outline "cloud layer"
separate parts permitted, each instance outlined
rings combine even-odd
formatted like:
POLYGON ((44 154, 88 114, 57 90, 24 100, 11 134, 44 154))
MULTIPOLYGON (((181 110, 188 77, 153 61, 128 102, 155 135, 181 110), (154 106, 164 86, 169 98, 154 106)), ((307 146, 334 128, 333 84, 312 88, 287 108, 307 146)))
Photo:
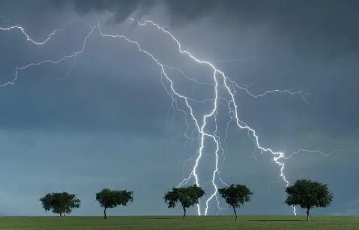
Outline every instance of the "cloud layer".
POLYGON ((177 27, 200 21, 207 18, 211 18, 213 24, 217 27, 226 28, 231 30, 236 33, 241 33, 246 32, 242 29, 250 30, 254 27, 265 27, 270 29, 270 33, 274 33, 280 37, 284 37, 291 40, 296 46, 300 46, 300 50, 304 48, 308 49, 319 48, 328 55, 335 55, 338 53, 357 53, 359 49, 356 41, 359 40, 359 25, 355 22, 359 21, 359 3, 354 0, 349 0, 344 2, 340 2, 335 0, 324 1, 320 0, 286 1, 278 0, 270 1, 265 1, 255 0, 251 1, 241 0, 234 1, 230 0, 219 1, 213 0, 206 1, 196 0, 187 1, 167 0, 136 0, 130 1, 102 0, 91 0, 87 1, 75 0, 68 0, 67 5, 73 6, 76 11, 82 14, 107 11, 112 12, 114 21, 121 23, 134 13, 138 16, 146 15, 153 8, 159 6, 164 7, 171 21, 172 26, 177 27))
MULTIPOLYGON (((258 131, 262 145, 289 153, 302 148, 317 149, 329 152, 335 149, 357 149, 359 133, 357 92, 358 80, 357 20, 356 2, 319 1, 208 1, 204 5, 198 1, 35 1, 0 1, 1 13, 8 21, 0 21, 0 27, 17 24, 22 25, 34 39, 42 40, 55 28, 61 28, 74 18, 81 18, 64 31, 58 34, 45 46, 35 46, 29 43, 19 31, 0 32, 0 84, 13 80, 15 68, 46 59, 56 60, 80 48, 91 24, 108 11, 114 14, 114 22, 102 25, 105 32, 124 35, 137 41, 167 65, 181 68, 189 76, 201 81, 211 82, 211 72, 178 53, 175 44, 152 27, 141 28, 126 20, 129 15, 144 19, 156 17, 165 25, 169 24, 186 48, 202 58, 212 61, 232 79, 247 87, 255 94, 274 89, 303 90, 310 104, 306 104, 299 95, 274 94, 264 98, 254 99, 238 90, 236 96, 240 117, 258 131), (164 9, 167 16, 153 14, 164 9)), ((183 177, 188 175, 194 162, 183 165, 185 161, 196 153, 197 143, 186 142, 184 135, 186 127, 183 113, 171 110, 172 101, 161 84, 160 69, 149 58, 137 51, 136 47, 120 39, 103 39, 97 31, 89 38, 85 51, 75 59, 70 59, 58 65, 44 65, 20 71, 17 83, 0 89, 0 141, 2 155, 1 166, 2 183, 0 213, 15 215, 40 215, 44 213, 37 199, 46 192, 66 190, 76 193, 83 201, 83 206, 74 215, 101 215, 100 207, 94 200, 94 194, 103 187, 126 188, 135 190, 136 202, 127 208, 114 210, 111 214, 142 215, 179 214, 181 209, 168 210, 162 200, 163 192, 180 182, 183 177), (65 81, 47 81, 63 77, 70 71, 65 81), (26 205, 19 208, 26 201, 26 205)), ((270 155, 256 151, 247 134, 231 126, 224 144, 226 157, 222 170, 226 183, 246 183, 254 192, 253 201, 241 211, 248 214, 291 214, 291 208, 284 205, 284 185, 278 176, 278 168, 270 155)), ((285 173, 290 181, 300 178, 310 178, 328 183, 336 198, 330 209, 317 210, 317 214, 344 213, 358 213, 358 208, 350 204, 358 199, 356 189, 347 190, 347 181, 354 180, 358 172, 358 152, 338 151, 328 158, 319 154, 301 153, 286 161, 285 173)), ((203 100, 213 96, 213 88, 184 80, 181 75, 174 71, 170 75, 175 80, 177 90, 199 100, 203 100)), ((213 189, 209 183, 214 164, 213 144, 209 143, 199 170, 201 182, 209 194, 213 189)), ((223 139, 228 116, 227 110, 221 110, 219 124, 223 139)), ((209 108, 197 102, 195 113, 199 115, 209 108)), ((212 202, 210 214, 216 214, 216 203, 212 202)))

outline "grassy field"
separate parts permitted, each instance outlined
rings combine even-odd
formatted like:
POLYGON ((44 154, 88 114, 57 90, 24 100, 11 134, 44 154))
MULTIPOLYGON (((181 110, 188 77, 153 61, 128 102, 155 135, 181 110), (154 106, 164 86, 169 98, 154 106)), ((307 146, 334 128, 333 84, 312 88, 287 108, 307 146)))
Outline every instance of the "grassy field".
POLYGON ((306 222, 304 216, 240 216, 236 222, 232 216, 220 216, 216 217, 187 217, 185 220, 180 217, 109 217, 106 221, 98 217, 64 217, 60 218, 56 217, 4 217, 0 218, 0 230, 121 230, 140 230, 144 229, 153 230, 207 230, 254 230, 271 229, 275 230, 290 229, 336 230, 359 229, 359 217, 335 217, 313 216, 310 222, 306 222))

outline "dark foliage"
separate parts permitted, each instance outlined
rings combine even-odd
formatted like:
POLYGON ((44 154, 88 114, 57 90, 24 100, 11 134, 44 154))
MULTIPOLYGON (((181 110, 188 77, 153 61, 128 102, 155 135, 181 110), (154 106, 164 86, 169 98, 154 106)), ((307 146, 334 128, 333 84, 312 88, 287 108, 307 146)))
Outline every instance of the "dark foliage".
POLYGON ((133 191, 121 190, 113 190, 106 188, 95 194, 96 195, 96 199, 104 209, 104 219, 106 219, 107 218, 106 211, 108 208, 114 208, 121 205, 126 207, 129 202, 133 202, 134 198, 133 197, 133 191))
POLYGON ((184 212, 183 219, 186 215, 186 209, 194 205, 199 203, 199 199, 203 196, 205 195, 205 191, 200 187, 196 186, 198 185, 194 185, 192 186, 185 187, 179 188, 173 188, 164 195, 164 201, 167 205, 168 203, 168 208, 174 208, 178 202, 179 203, 180 203, 183 209, 184 212))
POLYGON ((236 185, 232 184, 230 186, 218 189, 219 194, 224 198, 227 204, 233 208, 235 219, 237 219, 236 207, 237 208, 239 208, 244 205, 245 202, 250 202, 252 193, 249 188, 245 185, 238 184, 236 185))
POLYGON ((331 203, 334 196, 330 193, 327 185, 316 181, 301 179, 303 180, 298 180, 292 185, 286 188, 287 197, 285 203, 292 206, 299 206, 303 208, 307 209, 307 220, 309 220, 309 213, 312 208, 323 207, 328 207, 331 203))
POLYGON ((50 193, 45 195, 44 197, 40 198, 40 200, 45 211, 50 211, 50 210, 54 213, 58 214, 62 217, 62 214, 67 214, 71 213, 73 208, 79 208, 81 204, 81 201, 77 198, 75 194, 70 194, 66 192, 61 192, 63 193, 50 193))

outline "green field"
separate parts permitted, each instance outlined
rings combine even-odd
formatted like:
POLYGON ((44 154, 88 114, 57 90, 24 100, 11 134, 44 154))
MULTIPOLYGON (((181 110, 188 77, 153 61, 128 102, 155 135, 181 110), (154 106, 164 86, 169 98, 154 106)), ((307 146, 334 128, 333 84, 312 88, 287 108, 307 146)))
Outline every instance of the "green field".
POLYGON ((248 229, 252 230, 271 229, 275 230, 288 229, 301 229, 330 230, 359 229, 359 217, 339 217, 313 216, 310 222, 306 222, 304 216, 239 216, 239 220, 235 221, 232 216, 204 217, 187 217, 185 220, 180 217, 164 217, 109 217, 106 221, 98 217, 7 217, 0 218, 0 230, 79 230, 140 230, 144 229, 155 230, 177 230, 181 229, 192 230, 235 230, 243 230, 248 229))

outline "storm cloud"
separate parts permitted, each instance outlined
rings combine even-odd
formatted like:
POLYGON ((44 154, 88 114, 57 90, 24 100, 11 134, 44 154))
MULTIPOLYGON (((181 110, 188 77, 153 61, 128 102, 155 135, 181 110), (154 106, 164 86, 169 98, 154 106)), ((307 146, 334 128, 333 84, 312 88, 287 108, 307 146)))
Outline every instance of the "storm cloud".
MULTIPOLYGON (((202 59, 211 61, 229 77, 255 94, 275 89, 285 89, 304 92, 307 104, 301 96, 276 93, 255 99, 240 90, 235 93, 240 118, 256 130, 262 145, 289 154, 300 149, 320 150, 327 153, 337 150, 329 158, 317 153, 298 153, 286 161, 285 172, 290 183, 299 178, 310 178, 327 183, 335 196, 333 204, 329 209, 314 210, 319 214, 358 214, 358 185, 349 190, 347 181, 354 180, 358 172, 359 109, 357 95, 359 66, 358 33, 358 1, 306 1, 242 1, 152 0, 105 1, 83 0, 51 1, 11 1, 0 1, 0 28, 20 24, 35 40, 43 40, 56 28, 62 28, 75 18, 74 22, 43 46, 32 45, 19 30, 0 31, 0 85, 13 80, 16 68, 44 60, 56 60, 81 49, 85 37, 100 17, 103 31, 110 34, 120 34, 134 40, 166 65, 180 68, 186 75, 199 81, 214 84, 210 69, 192 61, 187 56, 179 54, 175 42, 152 26, 140 27, 127 19, 133 17, 139 20, 154 19, 177 36, 186 49, 202 59)), ((197 141, 187 140, 184 134, 187 129, 186 123, 194 125, 183 113, 175 110, 172 98, 166 91, 168 83, 161 78, 160 67, 147 56, 139 52, 136 46, 121 39, 103 38, 97 29, 88 39, 84 52, 57 65, 47 64, 20 70, 15 84, 0 88, 0 110, 1 180, 4 185, 0 190, 0 213, 7 215, 44 215, 38 198, 47 192, 67 190, 77 194, 82 199, 83 207, 75 211, 75 215, 101 215, 100 207, 94 200, 94 194, 103 187, 124 188, 135 190, 135 202, 128 207, 112 210, 110 214, 139 215, 170 215, 180 213, 180 209, 168 210, 162 199, 163 193, 189 175, 194 161, 185 161, 195 155, 198 147, 197 141)), ((247 132, 238 129, 232 122, 227 130, 228 111, 223 100, 218 117, 218 133, 221 137, 226 158, 221 169, 223 179, 228 183, 246 183, 254 192, 253 201, 240 211, 246 214, 292 214, 291 208, 284 205, 284 184, 278 175, 280 169, 273 161, 273 156, 256 150, 247 132)), ((211 99, 214 94, 213 86, 188 81, 177 71, 169 71, 177 90, 199 100, 211 99)), ((213 143, 207 142, 199 169, 200 182, 210 194, 214 190, 210 183, 215 160, 213 143)), ((192 103, 198 117, 210 108, 210 103, 192 103)), ((216 202, 210 202, 210 214, 217 214, 216 202)), ((178 107, 186 109, 183 100, 178 100, 178 107)), ((186 134, 192 135, 193 125, 186 134)), ((194 207, 189 213, 197 214, 194 207)))
POLYGON ((176 28, 200 21, 206 19, 210 19, 212 24, 220 30, 226 30, 230 29, 233 33, 245 33, 255 27, 267 28, 268 32, 290 40, 296 51, 313 49, 321 51, 330 56, 334 56, 340 53, 346 53, 350 54, 359 52, 359 46, 357 41, 359 40, 359 25, 355 22, 359 21, 359 3, 354 0, 343 1, 333 0, 314 0, 292 1, 275 0, 271 1, 253 0, 254 1, 240 0, 224 0, 220 1, 214 0, 203 1, 199 0, 184 1, 170 0, 90 0, 86 1, 78 0, 70 0, 66 1, 55 1, 55 5, 72 6, 75 10, 81 14, 86 14, 105 11, 113 13, 113 23, 121 23, 129 17, 132 16, 136 18, 144 16, 148 14, 152 8, 159 6, 164 7, 166 13, 170 20, 172 28, 176 28))

